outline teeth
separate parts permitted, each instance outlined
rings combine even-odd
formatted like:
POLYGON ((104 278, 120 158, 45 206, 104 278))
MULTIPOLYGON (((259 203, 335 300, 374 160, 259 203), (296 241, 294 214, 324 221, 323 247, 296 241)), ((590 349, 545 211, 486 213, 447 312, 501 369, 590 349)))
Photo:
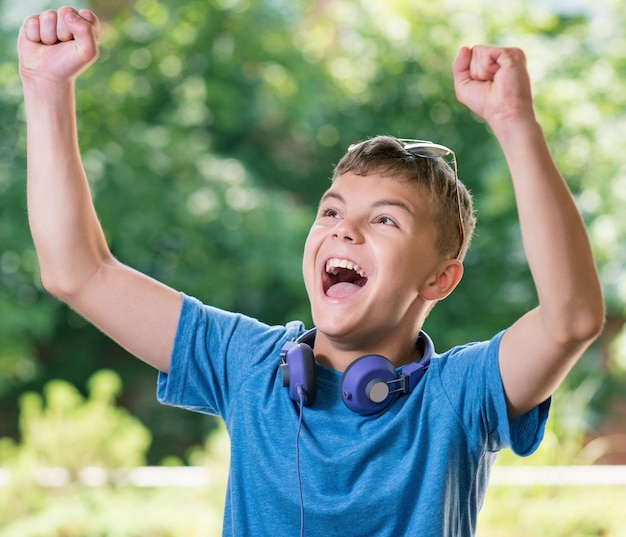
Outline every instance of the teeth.
POLYGON ((336 274, 338 268, 348 269, 356 272, 360 276, 364 278, 366 277, 365 272, 356 264, 344 259, 334 258, 330 258, 326 263, 326 271, 331 274, 336 274))

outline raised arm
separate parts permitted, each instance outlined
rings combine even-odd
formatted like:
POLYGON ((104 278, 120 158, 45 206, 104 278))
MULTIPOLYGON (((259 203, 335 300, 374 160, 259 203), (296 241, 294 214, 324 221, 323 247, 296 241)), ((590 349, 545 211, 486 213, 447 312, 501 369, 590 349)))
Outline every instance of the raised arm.
POLYGON ((91 11, 63 8, 58 11, 49 11, 25 19, 18 38, 18 50, 24 91, 27 125, 27 193, 29 221, 40 265, 42 283, 47 290, 62 300, 136 356, 163 371, 167 371, 181 303, 180 295, 173 290, 119 263, 110 253, 93 205, 78 146, 75 107, 75 79, 98 57, 99 21, 91 11))
POLYGON ((517 205, 524 248, 539 298, 538 307, 524 315, 508 330, 502 340, 499 357, 501 374, 510 418, 521 415, 549 397, 562 381, 584 351, 599 334, 604 324, 604 306, 598 277, 585 228, 571 195, 550 154, 542 130, 535 117, 525 57, 521 50, 482 46, 462 49, 452 67, 458 100, 488 123, 501 146, 511 174, 517 205))

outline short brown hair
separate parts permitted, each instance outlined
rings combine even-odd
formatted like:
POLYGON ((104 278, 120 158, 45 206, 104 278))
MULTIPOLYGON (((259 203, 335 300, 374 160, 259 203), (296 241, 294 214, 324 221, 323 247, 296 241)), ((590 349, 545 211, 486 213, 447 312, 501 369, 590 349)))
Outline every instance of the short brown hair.
POLYGON ((403 180, 413 181, 425 188, 430 194, 429 205, 437 232, 436 248, 442 255, 463 260, 468 250, 476 223, 471 194, 462 182, 458 180, 458 185, 464 236, 462 245, 459 224, 459 214, 456 185, 457 178, 454 171, 445 159, 425 149, 420 149, 418 154, 410 149, 405 149, 405 143, 397 138, 389 136, 378 136, 351 147, 336 166, 333 175, 333 179, 348 172, 364 176, 374 173, 403 180))

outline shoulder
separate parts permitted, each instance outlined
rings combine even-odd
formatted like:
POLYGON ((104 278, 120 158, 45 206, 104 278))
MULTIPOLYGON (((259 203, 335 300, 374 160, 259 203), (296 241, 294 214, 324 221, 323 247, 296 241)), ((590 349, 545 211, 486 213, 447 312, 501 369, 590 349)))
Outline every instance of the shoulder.
POLYGON ((432 365, 442 373, 451 374, 466 374, 466 372, 473 372, 489 370, 493 370, 498 374, 498 358, 500 346, 502 338, 506 331, 501 331, 489 340, 471 342, 454 347, 445 352, 436 354, 433 358, 432 365))
POLYGON ((270 326, 252 317, 206 305, 194 298, 183 294, 183 303, 171 358, 171 365, 168 374, 159 374, 158 395, 160 401, 166 403, 224 416, 234 393, 238 391, 246 379, 256 379, 261 375, 271 379, 278 367, 280 350, 286 341, 296 338, 304 329, 302 322, 293 321, 283 325, 270 326), (249 375, 254 367, 256 375, 249 375))
POLYGON ((199 342, 210 343, 209 347, 219 347, 226 346, 236 353, 240 351, 263 348, 268 344, 273 346, 298 337, 304 330, 304 324, 299 321, 291 321, 284 325, 269 325, 255 318, 242 313, 228 311, 202 303, 200 300, 183 294, 183 301, 176 338, 176 343, 188 343, 192 339, 199 342))

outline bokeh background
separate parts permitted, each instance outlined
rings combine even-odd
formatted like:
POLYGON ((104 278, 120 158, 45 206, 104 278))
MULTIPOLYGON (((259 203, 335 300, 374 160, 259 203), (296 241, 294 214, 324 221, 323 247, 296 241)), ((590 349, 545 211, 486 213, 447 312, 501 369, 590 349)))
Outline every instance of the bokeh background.
MULTIPOLYGON (((297 318, 311 325, 300 265, 303 243, 321 193, 327 188, 333 167, 350 143, 377 134, 429 139, 455 148, 461 178, 474 193, 480 222, 459 288, 433 311, 425 326, 440 351, 459 343, 491 337, 537 303, 522 249, 513 194, 504 160, 488 128, 454 99, 450 67, 459 46, 486 43, 519 46, 526 52, 538 114, 554 154, 588 226, 607 303, 607 328, 557 393, 544 447, 526 462, 503 456, 505 464, 626 464, 626 166, 624 156, 626 144, 626 10, 621 0, 528 1, 444 0, 92 0, 74 4, 93 9, 103 20, 101 59, 79 80, 77 94, 81 148, 97 208, 111 249, 120 260, 206 302, 278 324, 297 318)), ((42 291, 25 206, 25 127, 15 45, 19 25, 28 14, 67 2, 0 0, 0 467, 25 472, 16 491, 14 480, 0 489, 11 501, 0 506, 0 535, 207 535, 218 521, 224 474, 223 433, 215 419, 159 406, 155 400, 155 372, 122 350, 66 307, 42 291), (144 465, 213 465, 216 483, 192 494, 202 499, 193 514, 160 508, 165 491, 79 487, 76 478, 81 468, 144 465), (54 493, 29 481, 28 467, 57 466, 71 469, 69 485, 54 493), (109 529, 107 519, 94 516, 105 503, 128 513, 127 525, 109 529), (155 512, 168 523, 132 514, 155 512)), ((608 522, 581 511, 566 493, 496 489, 485 506, 483 535, 495 527, 499 535, 619 535, 608 522), (547 521, 569 509, 576 532, 532 530, 506 515, 529 499, 563 499, 544 508, 547 521), (506 499, 510 508, 494 507, 506 499)), ((613 489, 602 500, 605 506, 616 499, 613 489)))

